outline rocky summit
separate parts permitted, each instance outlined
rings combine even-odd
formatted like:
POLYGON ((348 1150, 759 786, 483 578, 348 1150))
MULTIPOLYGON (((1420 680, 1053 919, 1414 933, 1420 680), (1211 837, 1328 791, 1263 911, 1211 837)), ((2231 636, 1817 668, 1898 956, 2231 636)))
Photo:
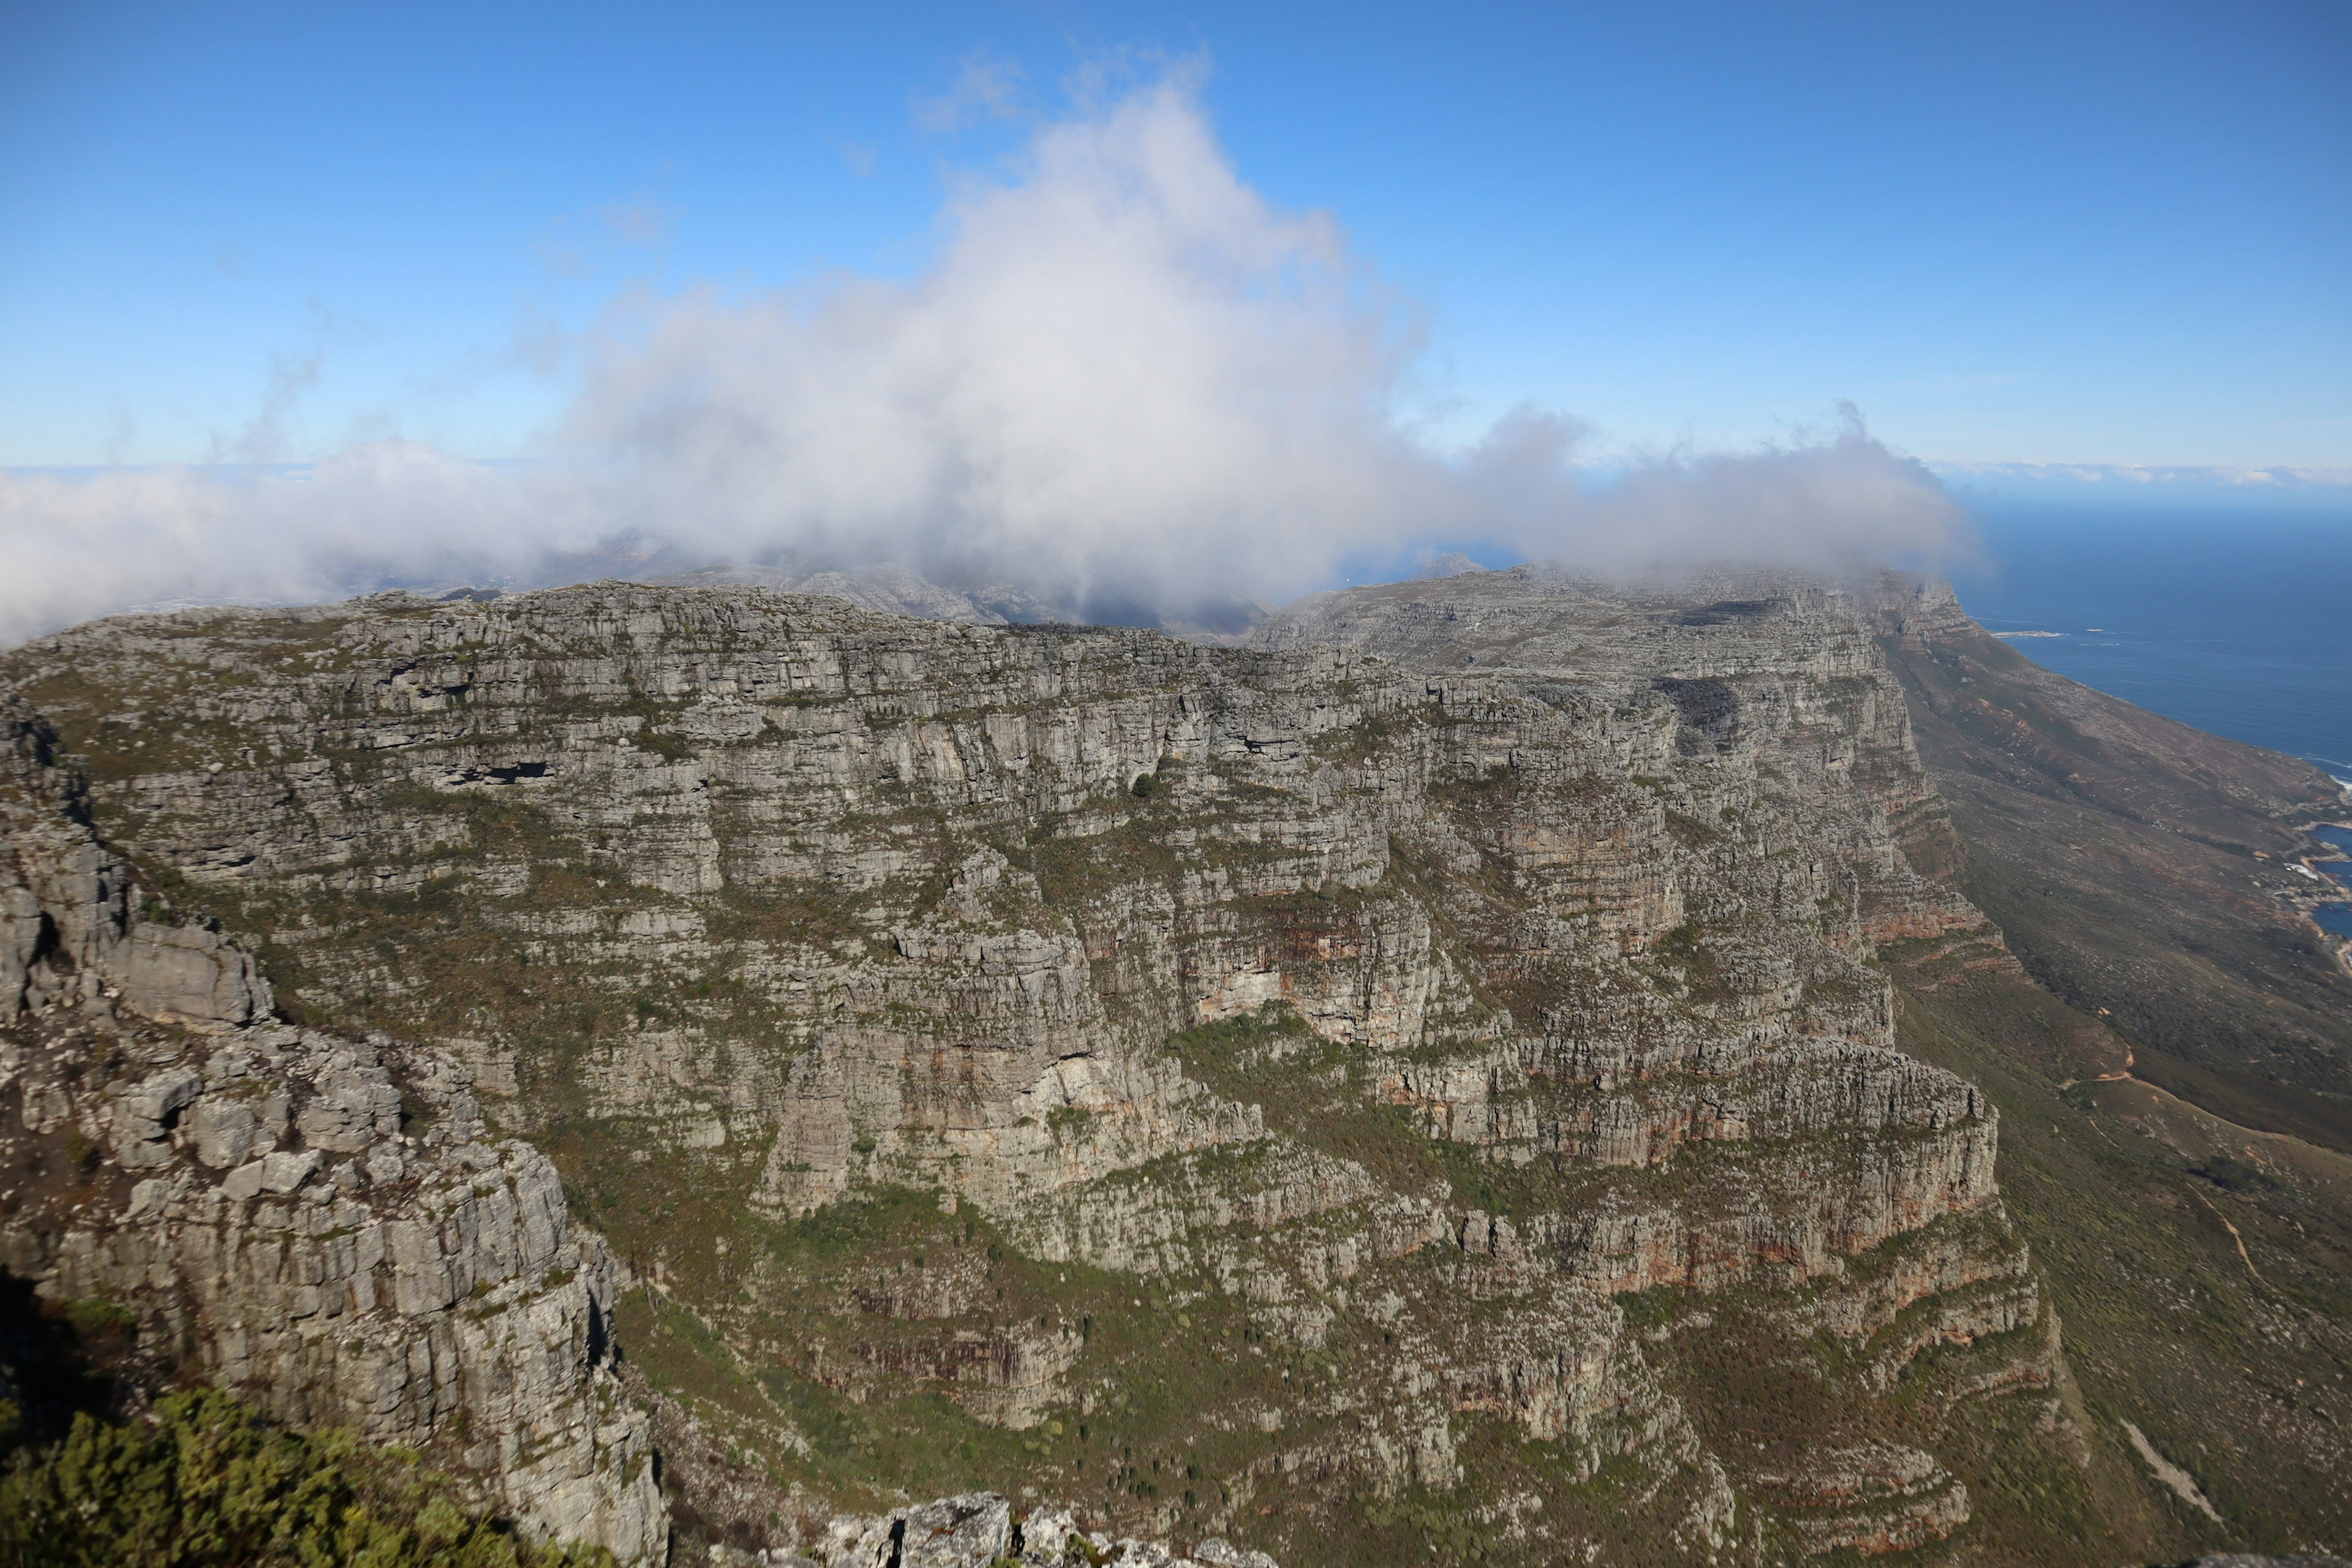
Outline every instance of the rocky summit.
MULTIPOLYGON (((8 742, 0 867, 0 1250, 50 1312, 115 1322, 123 1385, 212 1381, 283 1420, 417 1448, 527 1538, 586 1542, 625 1562, 1396 1563, 2152 1561, 2211 1547, 2343 1545, 2347 1340, 2341 1295, 2288 1279, 2248 1306, 2271 1205, 2321 1275, 2347 1212, 2325 1126, 2281 1127, 2234 1188, 2184 1173, 2219 1156, 2076 1090, 2131 1051, 2110 1005, 2053 987, 2063 932, 2018 952, 1977 901, 2034 839, 2014 812, 1989 862, 1921 754, 1919 733, 2016 675, 1935 584, 1742 577, 1628 587, 1520 568, 1318 597, 1222 648, 1139 630, 920 620, 751 586, 633 586, 113 618, 0 656, 8 742), (2150 1408, 2128 1392, 2166 1331, 2156 1304, 2097 1307, 2092 1364, 2076 1366, 2074 1308, 2135 1245, 2118 1167, 2067 1164, 2094 1135, 2171 1185, 2166 1223, 2246 1222, 2166 1278, 2231 1318, 2232 1365, 2299 1368, 2286 1409, 2199 1447, 2194 1376, 2150 1408), (2087 1185, 2071 1215, 2044 1217, 2065 1169, 2087 1185)), ((2333 797, 2270 758, 2227 803, 2282 857, 2333 797)), ((2305 937, 2296 1018, 2319 1082, 2341 966, 2305 937)))

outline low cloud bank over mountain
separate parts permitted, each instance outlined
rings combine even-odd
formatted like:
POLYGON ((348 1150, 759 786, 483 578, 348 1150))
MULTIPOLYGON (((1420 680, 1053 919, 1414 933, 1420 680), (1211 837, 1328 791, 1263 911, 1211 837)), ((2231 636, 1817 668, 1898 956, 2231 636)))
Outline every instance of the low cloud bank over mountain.
POLYGON ((620 309, 590 343, 568 413, 528 462, 488 467, 403 439, 361 445, 305 470, 138 469, 82 476, 0 474, 0 640, 142 602, 324 599, 390 583, 541 582, 656 552, 681 566, 789 555, 822 564, 895 563, 948 583, 1004 583, 1081 614, 1192 619, 1239 597, 1275 602, 1329 583, 1345 559, 1456 541, 1613 572, 1717 558, 1824 566, 1946 550, 1965 521, 1932 475, 1874 441, 1851 416, 1831 433, 1755 453, 1652 457, 1595 471, 1580 465, 1589 437, 1572 418, 1530 408, 1504 418, 1467 452, 1441 451, 1419 428, 1407 394, 1421 346, 1416 311, 1381 285, 1328 216, 1276 211, 1236 176, 1181 72, 1037 130, 1016 178, 964 185, 948 202, 936 258, 908 282, 852 278, 793 291, 731 298, 709 287, 620 309))

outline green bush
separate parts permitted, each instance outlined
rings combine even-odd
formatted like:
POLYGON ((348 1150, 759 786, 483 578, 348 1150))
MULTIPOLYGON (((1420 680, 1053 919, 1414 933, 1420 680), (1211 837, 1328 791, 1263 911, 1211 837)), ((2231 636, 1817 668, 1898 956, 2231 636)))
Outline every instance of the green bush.
POLYGON ((16 1453, 0 1479, 0 1566, 20 1568, 609 1568, 612 1559, 600 1548, 529 1546, 452 1500, 449 1483, 401 1451, 366 1447, 347 1433, 303 1434, 275 1426, 216 1390, 167 1395, 148 1420, 118 1425, 79 1414, 64 1439, 16 1453))
POLYGON ((64 1309, 66 1318, 80 1334, 86 1336, 133 1332, 139 1324, 136 1314, 121 1304, 101 1299, 90 1299, 68 1302, 64 1309))

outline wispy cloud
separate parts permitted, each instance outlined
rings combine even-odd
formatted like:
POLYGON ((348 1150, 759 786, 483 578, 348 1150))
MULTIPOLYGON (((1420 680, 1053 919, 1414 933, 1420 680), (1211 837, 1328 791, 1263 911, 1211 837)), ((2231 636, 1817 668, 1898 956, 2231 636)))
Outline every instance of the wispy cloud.
POLYGON ((640 195, 625 202, 608 205, 600 210, 606 225, 622 244, 656 248, 666 244, 684 210, 647 195, 640 195))
POLYGON ((263 397, 249 421, 234 435, 215 431, 210 441, 213 463, 251 465, 280 462, 290 449, 290 427, 303 399, 317 384, 327 357, 327 338, 335 323, 333 314, 315 298, 308 302, 307 342, 298 350, 273 355, 263 397))
POLYGON ((641 192, 628 198, 563 215, 542 225, 532 245, 539 263, 555 277, 572 278, 591 274, 625 258, 635 263, 636 251, 661 251, 667 244, 684 210, 651 193, 641 192))
MULTIPOLYGON (((0 476, 0 635, 11 639, 129 603, 172 598, 324 598, 391 579, 530 577, 621 535, 666 541, 694 560, 751 559, 780 550, 839 562, 888 560, 940 577, 1003 579, 1076 605, 1177 616, 1237 595, 1277 600, 1329 583, 1343 558, 1427 542, 1474 539, 1522 553, 1617 569, 1718 558, 1829 565, 1940 550, 1964 521, 1934 477, 1871 439, 1856 416, 1777 447, 1736 454, 1667 452, 1593 472, 1591 432, 1558 411, 1521 409, 1465 452, 1433 449, 1406 400, 1422 353, 1421 311, 1381 281, 1328 215, 1278 210, 1241 180, 1205 121, 1192 67, 1104 96, 1035 131, 1015 175, 959 187, 943 215, 938 255, 910 281, 850 278, 794 291, 730 297, 709 286, 618 307, 605 329, 562 354, 534 339, 534 362, 574 365, 578 390, 560 429, 530 466, 490 469, 396 438, 356 447, 302 474, 166 471, 0 476)), ((1018 89, 992 68, 967 72, 966 100, 985 108, 1018 89)))
POLYGON ((1025 75, 1018 64, 982 48, 972 51, 962 59, 956 80, 944 93, 919 100, 915 106, 915 120, 922 129, 938 132, 953 132, 981 122, 1016 119, 1023 111, 1025 75))
POLYGON ((1944 462, 1931 465, 1935 472, 1956 479, 2066 486, 2202 488, 2214 487, 2255 490, 2330 489, 2352 487, 2352 469, 2288 466, 2167 466, 2110 463, 1944 462))

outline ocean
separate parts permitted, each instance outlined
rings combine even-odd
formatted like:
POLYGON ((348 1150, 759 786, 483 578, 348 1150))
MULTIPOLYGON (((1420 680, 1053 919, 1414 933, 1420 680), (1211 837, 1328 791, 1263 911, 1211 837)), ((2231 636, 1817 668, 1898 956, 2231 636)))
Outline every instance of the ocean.
MULTIPOLYGON (((2338 937, 2352 938, 2352 902, 2330 902, 2320 905, 2314 918, 2323 929, 2338 937)), ((2352 828, 2335 826, 2320 826, 2314 829, 2315 836, 2339 851, 2352 854, 2352 828)), ((2315 862, 2315 868, 2348 889, 2352 891, 2352 859, 2315 862)))
POLYGON ((1986 565, 1951 573, 1962 604, 1989 631, 2054 631, 2056 637, 2009 638, 2010 646, 2052 670, 2206 731, 2307 759, 2352 782, 2352 495, 2340 510, 2268 514, 2250 508, 2193 510, 1979 503, 1986 565))

